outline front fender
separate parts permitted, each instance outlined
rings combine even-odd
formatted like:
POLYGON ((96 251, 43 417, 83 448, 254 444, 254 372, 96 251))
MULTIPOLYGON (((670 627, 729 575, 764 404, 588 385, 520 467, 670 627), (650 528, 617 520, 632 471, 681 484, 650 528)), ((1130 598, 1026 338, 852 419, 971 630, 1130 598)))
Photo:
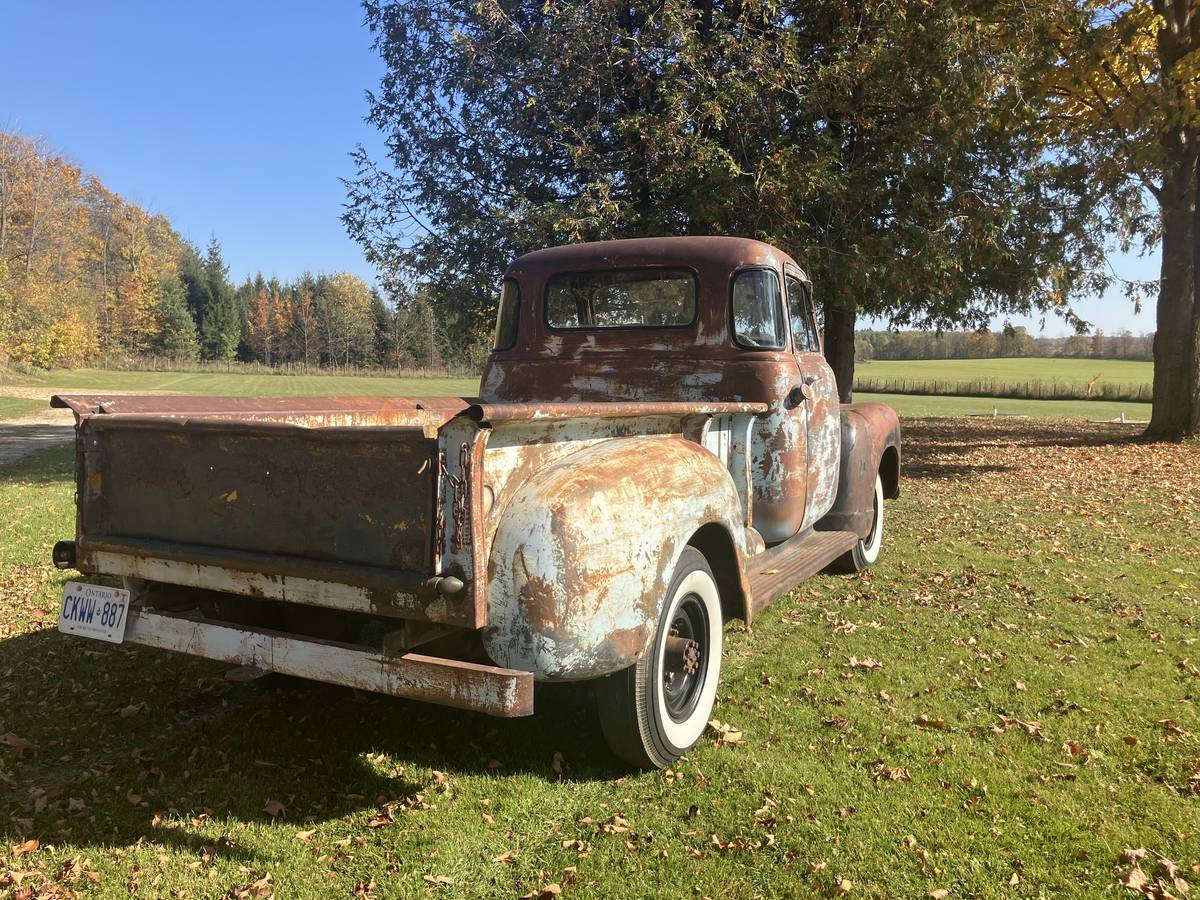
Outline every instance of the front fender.
POLYGON ((741 565, 746 547, 740 500, 729 471, 711 452, 678 436, 635 436, 602 441, 559 462, 524 483, 501 512, 488 563, 488 624, 483 633, 484 648, 496 665, 528 671, 543 680, 576 680, 593 678, 629 667, 647 650, 655 634, 661 604, 679 556, 693 534, 704 525, 717 522, 728 531, 741 565))
POLYGON ((845 404, 841 409, 842 424, 839 487, 832 509, 814 526, 819 530, 850 530, 865 539, 870 532, 873 516, 873 497, 876 475, 882 475, 885 497, 894 498, 899 494, 900 425, 896 413, 888 406, 878 403, 845 404))

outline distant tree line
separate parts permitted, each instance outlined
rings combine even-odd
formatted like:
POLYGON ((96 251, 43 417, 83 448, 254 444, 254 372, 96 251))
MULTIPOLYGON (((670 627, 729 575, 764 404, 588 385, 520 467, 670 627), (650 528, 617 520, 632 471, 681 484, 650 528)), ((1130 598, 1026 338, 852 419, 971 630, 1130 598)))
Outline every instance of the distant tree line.
POLYGON ((128 202, 43 142, 0 131, 0 358, 45 367, 135 356, 156 356, 182 360, 244 360, 273 365, 423 367, 479 363, 478 346, 450 340, 420 291, 393 295, 391 303, 360 277, 349 274, 305 274, 290 283, 258 276, 234 286, 215 237, 202 252, 178 234, 167 218, 128 202))
POLYGON ((1091 334, 1074 334, 1064 337, 1031 336, 1023 326, 992 331, 917 331, 861 330, 856 333, 855 347, 857 360, 970 359, 1030 357, 1046 358, 1051 357, 1135 360, 1149 361, 1153 359, 1153 334, 1135 335, 1128 330, 1113 334, 1098 330, 1091 334))

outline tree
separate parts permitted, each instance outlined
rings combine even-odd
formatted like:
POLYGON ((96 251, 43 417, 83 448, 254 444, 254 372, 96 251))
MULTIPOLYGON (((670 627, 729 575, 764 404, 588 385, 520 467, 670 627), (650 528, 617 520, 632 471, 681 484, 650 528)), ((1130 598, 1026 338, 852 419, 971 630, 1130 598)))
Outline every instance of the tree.
POLYGON ((255 357, 265 362, 269 367, 272 363, 272 356, 274 321, 274 312, 271 301, 271 297, 260 273, 257 280, 253 306, 250 310, 248 318, 250 343, 255 357))
POLYGON ((306 274, 301 280, 298 288, 293 289, 296 299, 292 329, 306 368, 310 366, 313 356, 318 355, 317 342, 318 323, 313 295, 314 290, 312 277, 306 274))
POLYGON ((157 309, 157 334, 152 350, 168 358, 191 361, 199 357, 199 344, 197 338, 195 324, 188 309, 186 292, 180 278, 176 274, 164 277, 160 290, 160 299, 157 309))
POLYGON ((203 305, 198 316, 202 354, 205 359, 218 360, 232 359, 236 353, 241 332, 240 316, 233 289, 228 280, 228 269, 223 260, 219 243, 214 235, 210 241, 200 271, 195 273, 199 279, 195 289, 196 296, 203 305))
POLYGON ((845 399, 851 392, 855 317, 861 312, 889 315, 900 324, 981 326, 998 312, 1053 308, 1070 317, 1070 299, 1103 283, 1102 250, 1085 170, 1046 153, 1040 136, 1024 128, 1025 104, 1015 89, 1035 62, 1010 19, 948 0, 893 0, 867 5, 839 2, 617 4, 612 2, 367 0, 365 18, 388 69, 370 102, 370 119, 388 139, 390 167, 379 165, 359 148, 344 221, 394 293, 418 279, 455 344, 465 344, 491 324, 497 280, 508 258, 536 247, 580 240, 660 234, 736 234, 766 239, 792 252, 807 267, 824 306, 826 349, 845 399))
POLYGON ((374 347, 374 322, 369 285, 359 277, 346 273, 339 273, 318 279, 317 285, 319 301, 317 311, 321 329, 325 336, 325 345, 331 363, 346 365, 373 363, 374 347))
POLYGON ((1062 152, 1086 166, 1111 199, 1111 220, 1127 246, 1137 236, 1147 245, 1162 243, 1161 276, 1157 284, 1156 329, 1153 347, 1154 375, 1152 417, 1146 433, 1152 437, 1175 439, 1200 433, 1200 280, 1195 276, 1200 252, 1200 207, 1197 203, 1197 181, 1200 158, 1200 63, 1200 10, 1191 0, 1058 0, 1053 32, 1058 54, 1045 82, 1049 106, 1043 122, 1062 152))

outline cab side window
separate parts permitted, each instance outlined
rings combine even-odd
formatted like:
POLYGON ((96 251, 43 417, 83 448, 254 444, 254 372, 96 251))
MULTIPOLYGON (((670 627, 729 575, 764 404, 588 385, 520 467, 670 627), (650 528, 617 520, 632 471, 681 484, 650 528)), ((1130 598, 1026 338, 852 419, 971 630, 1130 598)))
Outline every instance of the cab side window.
POLYGON ((784 325, 782 318, 781 290, 777 274, 771 269, 747 269, 738 273, 734 279, 732 295, 732 312, 735 340, 740 346, 750 349, 782 349, 786 343, 784 325))
POLYGON ((797 278, 790 276, 785 277, 794 345, 797 352, 818 352, 820 348, 811 306, 811 299, 808 287, 797 278))

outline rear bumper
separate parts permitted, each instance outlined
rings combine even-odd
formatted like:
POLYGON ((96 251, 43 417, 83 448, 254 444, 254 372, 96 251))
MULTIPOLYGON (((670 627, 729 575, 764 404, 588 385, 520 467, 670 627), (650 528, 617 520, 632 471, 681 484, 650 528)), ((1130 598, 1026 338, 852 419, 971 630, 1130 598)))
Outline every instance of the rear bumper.
POLYGON ((209 620, 141 610, 131 613, 124 641, 279 673, 503 717, 527 716, 533 713, 533 677, 531 673, 412 653, 390 655, 357 646, 294 636, 272 631, 244 628, 209 620))

